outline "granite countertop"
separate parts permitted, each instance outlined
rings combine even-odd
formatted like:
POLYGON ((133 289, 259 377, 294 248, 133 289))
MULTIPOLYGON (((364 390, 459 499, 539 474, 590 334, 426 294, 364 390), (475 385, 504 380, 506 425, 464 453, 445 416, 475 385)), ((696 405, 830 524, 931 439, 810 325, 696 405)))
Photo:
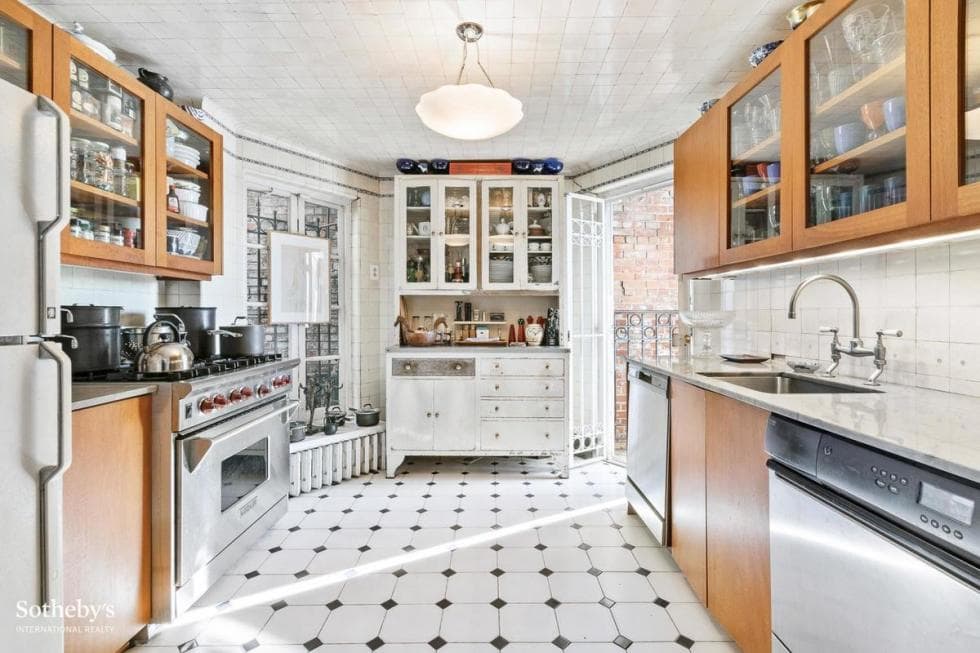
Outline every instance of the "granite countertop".
POLYGON ((154 393, 157 391, 157 385, 145 383, 74 383, 72 387, 72 410, 79 410, 154 393))
POLYGON ((502 355, 556 354, 564 354, 571 350, 567 347, 547 347, 543 346, 533 347, 480 346, 454 345, 448 346, 412 347, 393 345, 385 349, 389 353, 424 355, 482 354, 497 356, 502 355))
MULTIPOLYGON (((677 379, 865 444, 939 469, 980 484, 980 399, 963 395, 889 383, 885 380, 878 389, 881 393, 779 395, 760 392, 727 383, 720 379, 703 376, 698 372, 732 372, 757 373, 790 371, 783 361, 758 364, 733 364, 715 360, 689 362, 630 358, 631 362, 659 371, 677 379)), ((862 380, 839 377, 836 381, 862 386, 862 380)))

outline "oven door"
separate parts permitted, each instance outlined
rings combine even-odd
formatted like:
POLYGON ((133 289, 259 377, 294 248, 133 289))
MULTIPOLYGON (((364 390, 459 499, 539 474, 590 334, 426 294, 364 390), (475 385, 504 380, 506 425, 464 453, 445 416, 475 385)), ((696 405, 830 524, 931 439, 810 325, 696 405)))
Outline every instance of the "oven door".
POLYGON ((201 568, 212 560, 252 524, 288 494, 288 418, 299 403, 282 398, 267 406, 212 427, 180 437, 176 442, 177 478, 177 502, 176 535, 178 556, 177 585, 182 587, 201 568))

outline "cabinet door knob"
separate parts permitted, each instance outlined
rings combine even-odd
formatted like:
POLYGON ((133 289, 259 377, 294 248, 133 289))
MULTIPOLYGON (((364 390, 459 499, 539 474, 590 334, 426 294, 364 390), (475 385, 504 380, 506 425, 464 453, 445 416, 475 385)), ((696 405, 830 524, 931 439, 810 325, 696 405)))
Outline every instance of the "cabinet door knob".
POLYGON ((431 412, 427 412, 426 415, 427 418, 431 418, 432 417, 432 413, 431 412))
POLYGON ((434 418, 439 418, 440 414, 439 412, 435 412, 434 416, 436 417, 434 418))
POLYGON ((546 431, 545 436, 546 438, 550 438, 550 433, 547 433, 546 431))
POLYGON ((495 438, 500 438, 500 433, 498 432, 499 433, 495 433, 495 438))
POLYGON ((499 391, 500 387, 499 384, 495 384, 494 389, 495 391, 499 391))
POLYGON ((500 366, 499 363, 495 363, 494 366, 495 369, 499 369, 500 366))

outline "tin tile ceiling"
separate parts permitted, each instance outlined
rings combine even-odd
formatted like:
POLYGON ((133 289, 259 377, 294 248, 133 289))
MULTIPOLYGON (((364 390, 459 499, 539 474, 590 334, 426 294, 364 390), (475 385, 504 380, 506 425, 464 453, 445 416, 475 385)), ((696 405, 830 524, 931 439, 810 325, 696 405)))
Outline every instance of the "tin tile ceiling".
POLYGON ((575 173, 673 137, 696 118, 701 101, 724 94, 748 69, 747 55, 756 45, 786 36, 785 13, 797 0, 200 0, 193 2, 158 0, 53 0, 27 3, 61 25, 82 21, 88 33, 116 50, 120 64, 133 70, 142 65, 170 76, 180 100, 213 99, 235 117, 241 129, 304 147, 373 174, 392 175, 395 157, 496 158, 555 156, 565 159, 567 172, 575 173), (482 143, 456 142, 427 130, 413 110, 420 94, 456 79, 462 49, 453 29, 462 19, 482 22, 487 34, 480 43, 483 60, 494 82, 524 102, 525 120, 509 133, 482 143))

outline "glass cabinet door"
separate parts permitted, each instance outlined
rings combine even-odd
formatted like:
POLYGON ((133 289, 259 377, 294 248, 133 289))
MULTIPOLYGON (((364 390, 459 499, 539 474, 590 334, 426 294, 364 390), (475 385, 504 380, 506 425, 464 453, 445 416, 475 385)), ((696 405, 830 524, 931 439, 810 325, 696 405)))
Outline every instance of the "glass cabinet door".
POLYGON ((557 267, 555 259, 555 244, 554 229, 556 225, 553 219, 553 212, 556 208, 556 187, 551 184, 538 184, 528 183, 524 194, 526 219, 520 235, 527 261, 526 277, 528 286, 554 286, 557 279, 557 267))
POLYGON ((727 239, 726 250, 776 238, 781 234, 782 161, 781 154, 781 71, 777 68, 737 101, 729 109, 729 178, 727 239))
POLYGON ((441 199, 439 237, 441 241, 443 275, 440 281, 442 287, 462 289, 473 289, 476 285, 474 264, 476 225, 475 198, 475 182, 441 182, 440 187, 441 199))
POLYGON ((518 196, 518 185, 514 182, 484 182, 483 187, 483 197, 484 217, 482 229, 484 233, 483 248, 485 260, 483 282, 484 288, 503 289, 520 287, 520 279, 517 274, 519 266, 518 235, 521 230, 515 203, 522 201, 518 196))
POLYGON ((197 272, 216 274, 220 273, 222 200, 218 179, 222 166, 222 138, 204 125, 185 118, 181 109, 162 98, 157 98, 157 113, 160 124, 157 135, 165 155, 165 163, 159 167, 166 171, 156 188, 158 206, 158 262, 161 266, 182 268, 197 272))
POLYGON ((432 183, 417 183, 404 186, 404 219, 403 223, 404 233, 404 266, 403 287, 420 289, 435 288, 438 271, 434 269, 434 227, 433 222, 435 215, 433 209, 434 187, 432 183))
POLYGON ((127 74, 96 56, 66 33, 56 34, 55 97, 70 116, 71 132, 70 152, 71 220, 63 241, 63 254, 128 263, 154 265, 155 234, 147 216, 147 197, 152 198, 154 155, 149 144, 153 129, 146 124, 153 101, 152 92, 127 74))
POLYGON ((959 150, 961 154, 959 185, 964 186, 980 183, 980 0, 967 0, 963 5, 963 16, 962 21, 964 26, 963 63, 961 74, 962 94, 962 125, 961 138, 963 145, 959 150))
POLYGON ((909 101, 906 54, 907 30, 906 9, 906 0, 856 0, 808 39, 806 46, 807 71, 809 76, 807 109, 808 131, 808 178, 805 227, 809 229, 904 204, 908 196, 908 170, 907 105, 909 101))
POLYGON ((51 95, 50 78, 52 25, 23 5, 15 1, 7 0, 0 3, 0 78, 23 89, 39 94, 51 95))

